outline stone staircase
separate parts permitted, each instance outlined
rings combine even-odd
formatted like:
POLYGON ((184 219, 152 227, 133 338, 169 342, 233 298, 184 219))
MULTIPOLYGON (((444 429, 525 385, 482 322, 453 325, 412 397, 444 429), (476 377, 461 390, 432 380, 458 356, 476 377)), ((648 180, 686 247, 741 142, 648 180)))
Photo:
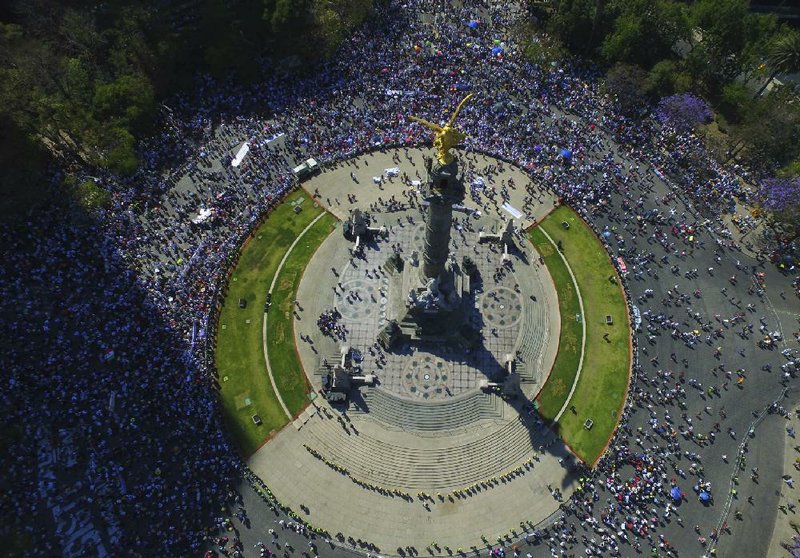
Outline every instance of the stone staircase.
POLYGON ((501 474, 521 464, 532 456, 534 445, 540 444, 544 434, 537 431, 532 435, 539 441, 531 442, 532 434, 520 420, 511 420, 499 427, 488 429, 482 437, 478 433, 466 441, 470 437, 461 436, 463 443, 426 448, 414 448, 391 444, 364 433, 346 435, 337 420, 323 419, 310 423, 306 431, 306 443, 330 461, 347 469, 354 478, 386 488, 397 488, 412 492, 423 490, 448 490, 465 487, 501 474))
POLYGON ((523 333, 520 344, 518 348, 521 358, 516 368, 522 382, 527 383, 538 383, 540 379, 540 374, 538 370, 538 362, 544 346, 545 337, 544 333, 548 325, 544 307, 536 305, 529 304, 525 306, 523 322, 521 326, 523 333))
POLYGON ((442 401, 418 402, 397 396, 379 387, 372 388, 364 387, 360 391, 360 397, 353 398, 349 413, 359 415, 366 415, 370 418, 379 421, 388 428, 392 429, 434 434, 468 427, 474 423, 483 420, 501 419, 503 415, 503 404, 496 396, 477 391, 455 398, 442 401))
POLYGON ((323 364, 323 358, 326 359, 330 366, 334 366, 341 361, 341 354, 337 351, 324 352, 320 357, 318 366, 314 370, 314 375, 318 376, 322 376, 329 371, 323 364))

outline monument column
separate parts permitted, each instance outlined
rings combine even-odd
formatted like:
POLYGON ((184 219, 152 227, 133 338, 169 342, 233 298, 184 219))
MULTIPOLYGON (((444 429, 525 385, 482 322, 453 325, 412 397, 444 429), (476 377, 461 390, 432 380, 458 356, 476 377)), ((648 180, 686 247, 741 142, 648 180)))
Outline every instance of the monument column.
POLYGON ((431 279, 439 278, 444 270, 448 258, 452 219, 452 205, 464 202, 465 192, 462 180, 458 176, 458 161, 449 151, 467 137, 453 127, 456 117, 465 104, 471 97, 471 92, 459 104, 446 124, 442 126, 414 116, 408 117, 435 132, 433 146, 436 152, 436 158, 434 162, 427 161, 428 179, 423 189, 422 196, 428 207, 426 219, 426 229, 423 253, 423 264, 420 272, 422 281, 426 283, 431 279))
POLYGON ((423 198, 428 204, 426 218, 425 240, 422 258, 421 277, 424 282, 439 277, 444 270, 449 255, 452 221, 452 205, 463 203, 465 196, 465 190, 463 184, 457 175, 458 169, 457 161, 454 157, 448 164, 443 165, 438 162, 434 162, 429 169, 428 181, 423 192, 423 198))

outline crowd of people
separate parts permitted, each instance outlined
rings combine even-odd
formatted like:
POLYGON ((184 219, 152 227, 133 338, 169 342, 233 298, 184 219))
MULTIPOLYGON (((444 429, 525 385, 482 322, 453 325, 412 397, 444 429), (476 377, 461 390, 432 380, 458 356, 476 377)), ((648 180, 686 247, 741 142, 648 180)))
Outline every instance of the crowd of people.
MULTIPOLYGON (((378 6, 376 15, 310 77, 292 80, 273 71, 258 85, 246 87, 202 77, 194 95, 178 96, 163 106, 163 132, 140 145, 142 169, 130 179, 103 175, 95 178, 113 196, 111 205, 95 214, 78 216, 57 206, 36 211, 21 228, 5 230, 0 280, 6 341, 0 363, 8 379, 0 389, 9 439, 2 509, 10 520, 4 526, 30 541, 30 555, 97 555, 100 547, 113 554, 185 556, 203 546, 221 506, 232 500, 242 465, 222 427, 213 364, 213 316, 241 242, 295 184, 292 165, 312 155, 327 169, 370 150, 425 145, 429 133, 407 118, 410 113, 437 122, 470 90, 476 97, 459 115, 459 127, 470 132, 464 146, 519 166, 532 177, 527 200, 533 204, 549 187, 596 226, 611 252, 627 258, 635 284, 663 278, 675 266, 675 292, 691 289, 683 278, 697 254, 711 251, 720 261, 737 248, 717 217, 740 194, 739 169, 722 167, 707 156, 698 137, 666 131, 649 118, 628 119, 599 88, 598 71, 568 60, 544 67, 525 60, 509 32, 520 13, 506 6, 469 2, 457 8, 446 0, 411 0, 378 6), (231 166, 232 154, 246 140, 250 149, 240 166, 231 166), (241 115, 244 106, 262 106, 267 115, 241 115), (691 198, 700 215, 683 206, 678 198, 691 198), (692 225, 693 241, 674 227, 692 225), (88 530, 72 530, 76 512, 88 530), (204 210, 211 215, 207 221, 192 220, 204 210)), ((581 541, 587 554, 619 554, 623 542, 671 551, 672 545, 656 531, 676 513, 668 502, 669 477, 682 448, 702 445, 669 415, 671 403, 706 406, 707 391, 685 389, 681 363, 662 364, 654 347, 649 367, 638 365, 617 440, 556 523, 537 539, 559 556, 581 541), (632 427, 632 414, 649 414, 648 426, 632 427)), ((691 300, 670 298, 643 310, 653 341, 664 331, 679 335, 708 328, 712 318, 691 300)), ((764 291, 745 294, 734 288, 721 301, 739 309, 746 299, 753 313, 764 291)), ((321 316, 321 326, 337 332, 335 317, 321 316)), ((736 365, 719 361, 722 378, 736 365)), ((709 352, 698 337, 691 346, 709 352)), ((480 199, 489 189, 472 189, 480 199)))
POLYGON ((317 321, 317 326, 324 335, 328 335, 334 338, 342 340, 346 340, 346 335, 347 333, 346 326, 340 323, 341 313, 335 308, 323 312, 319 317, 317 321))

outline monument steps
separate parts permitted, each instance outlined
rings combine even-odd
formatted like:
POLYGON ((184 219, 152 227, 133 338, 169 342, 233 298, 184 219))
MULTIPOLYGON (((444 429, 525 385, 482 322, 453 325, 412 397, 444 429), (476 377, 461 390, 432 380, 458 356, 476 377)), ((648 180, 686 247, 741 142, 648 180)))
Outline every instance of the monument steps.
POLYGON ((502 402, 495 396, 476 391, 465 396, 439 401, 415 401, 399 397, 380 388, 361 388, 361 396, 366 404, 368 412, 352 404, 351 413, 362 414, 380 422, 390 428, 423 432, 433 432, 450 431, 467 427, 477 421, 503 418, 502 402))
POLYGON ((544 346, 545 336, 543 333, 548 326, 544 310, 537 306, 527 305, 524 312, 523 330, 525 333, 522 337, 522 341, 518 349, 522 357, 522 361, 517 363, 517 369, 520 375, 521 381, 534 382, 536 377, 536 362, 544 346))
POLYGON ((309 429, 308 444, 330 461, 345 468, 357 479, 387 488, 396 488, 412 491, 436 489, 443 490, 465 487, 501 474, 516 467, 532 456, 533 448, 529 431, 520 421, 514 420, 480 438, 459 445, 426 449, 403 447, 389 444, 364 433, 346 435, 338 421, 328 419, 315 422, 313 429, 309 429))

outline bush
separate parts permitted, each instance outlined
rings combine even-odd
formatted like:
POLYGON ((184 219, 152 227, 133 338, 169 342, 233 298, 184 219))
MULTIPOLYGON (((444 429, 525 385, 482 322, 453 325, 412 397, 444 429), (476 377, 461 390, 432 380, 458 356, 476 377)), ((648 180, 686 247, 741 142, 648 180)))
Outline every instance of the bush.
POLYGON ((103 207, 107 207, 110 203, 111 199, 109 192, 101 187, 93 180, 89 179, 82 182, 76 187, 74 192, 77 203, 84 209, 91 210, 103 207))
POLYGON ((796 160, 791 162, 782 168, 776 173, 779 178, 792 178, 800 176, 800 160, 796 160))

